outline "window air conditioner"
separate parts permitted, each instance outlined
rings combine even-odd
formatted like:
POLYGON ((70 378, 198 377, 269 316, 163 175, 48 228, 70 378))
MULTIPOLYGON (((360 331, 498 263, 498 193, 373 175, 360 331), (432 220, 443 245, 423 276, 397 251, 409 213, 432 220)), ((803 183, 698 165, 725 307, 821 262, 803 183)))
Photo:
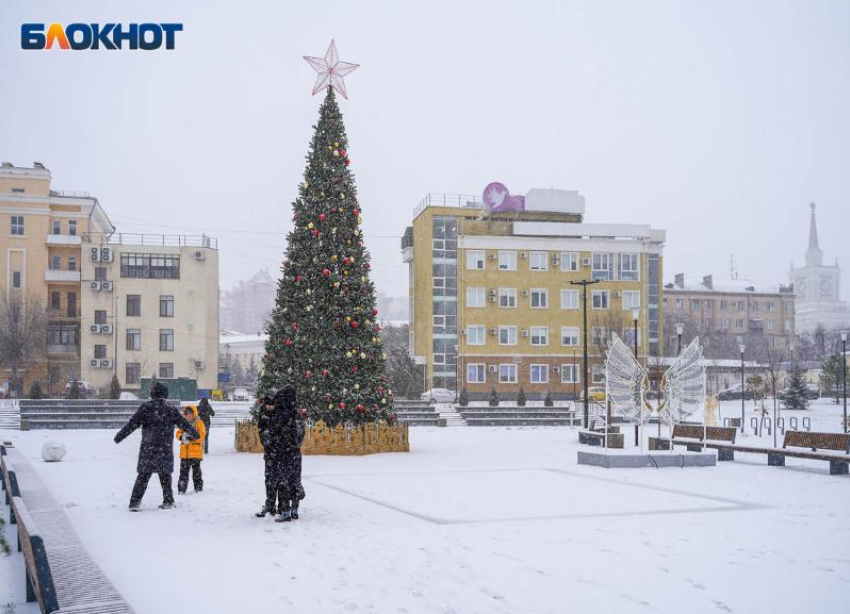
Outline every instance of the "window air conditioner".
POLYGON ((90 366, 95 368, 99 367, 100 361, 96 359, 94 359, 90 361, 90 366))
POLYGON ((112 334, 112 326, 108 324, 104 324, 106 325, 101 325, 101 333, 104 334, 112 334))
POLYGON ((552 368, 552 372, 555 373, 559 373, 560 371, 560 367, 558 366, 553 366, 552 368))
POLYGON ((491 373, 496 373, 497 371, 497 365, 489 365, 488 368, 488 372, 491 373))
POLYGON ((104 262, 113 262, 113 250, 107 247, 101 249, 101 260, 104 262))
POLYGON ((101 289, 105 291, 112 291, 113 289, 113 282, 111 281, 103 281, 105 282, 101 282, 101 289))
POLYGON ((526 252, 520 252, 520 258, 523 259, 527 259, 528 257, 528 253, 526 252))
POLYGON ((528 329, 523 329, 521 335, 522 333, 522 337, 527 337, 529 336, 529 332, 528 329))
POLYGON ((197 250, 193 253, 193 257, 198 261, 204 261, 206 258, 206 253, 201 250, 197 250))
POLYGON ((100 360, 100 366, 104 368, 110 368, 112 365, 112 360, 110 359, 104 359, 100 360))
POLYGON ((496 335, 497 333, 497 329, 495 328, 490 328, 489 330, 489 334, 492 335, 496 335))
POLYGON ((488 257, 489 260, 496 260, 496 254, 492 254, 491 252, 488 257))
POLYGON ((529 295, 529 291, 527 290, 522 290, 522 296, 524 297, 528 297, 529 295))
POLYGON ((91 249, 91 255, 92 261, 97 262, 101 260, 101 252, 99 248, 95 247, 94 247, 92 248, 91 249))
POLYGON ((196 360, 195 359, 194 364, 195 369, 204 369, 204 362, 200 360, 196 360))
POLYGON ((101 325, 93 324, 90 328, 92 333, 100 333, 101 331, 101 325))
POLYGON ((582 266, 584 266, 586 267, 591 265, 591 259, 589 258, 583 258, 582 261, 582 266))
POLYGON ((96 291, 101 289, 101 282, 97 281, 92 281, 90 285, 91 289, 96 291))

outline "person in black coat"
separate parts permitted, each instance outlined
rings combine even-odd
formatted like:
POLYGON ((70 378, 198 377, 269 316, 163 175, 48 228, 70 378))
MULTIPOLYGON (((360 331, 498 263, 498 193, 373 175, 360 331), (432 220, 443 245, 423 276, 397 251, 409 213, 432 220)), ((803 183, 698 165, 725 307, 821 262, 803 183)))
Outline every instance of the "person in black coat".
POLYGON ((160 509, 168 509, 174 506, 171 475, 174 465, 173 444, 175 427, 179 427, 194 440, 200 436, 197 430, 182 416, 177 408, 167 402, 168 392, 167 386, 161 382, 156 382, 151 389, 151 399, 142 405, 116 435, 114 439, 115 443, 119 443, 137 429, 142 427, 142 437, 137 466, 137 478, 132 491, 129 507, 130 511, 138 511, 149 481, 153 473, 158 473, 163 492, 163 502, 160 509))
POLYGON ((207 398, 202 398, 198 406, 198 416, 204 424, 206 428, 206 435, 204 439, 204 452, 205 454, 209 452, 209 443, 210 435, 211 419, 215 414, 215 412, 207 398))
POLYGON ((262 518, 267 514, 275 515, 277 511, 277 498, 279 467, 279 447, 276 440, 272 438, 271 425, 276 413, 276 408, 273 396, 266 394, 260 401, 257 423, 258 431, 263 448, 263 454, 265 470, 264 474, 265 482, 266 499, 263 508, 255 515, 262 518))
POLYGON ((297 519, 298 503, 304 493, 300 483, 301 452, 300 448, 303 437, 303 430, 299 429, 301 419, 296 406, 297 402, 295 389, 288 384, 277 393, 274 399, 276 410, 270 426, 271 436, 277 447, 278 479, 277 495, 279 508, 276 522, 285 522, 293 519, 293 508, 297 519))

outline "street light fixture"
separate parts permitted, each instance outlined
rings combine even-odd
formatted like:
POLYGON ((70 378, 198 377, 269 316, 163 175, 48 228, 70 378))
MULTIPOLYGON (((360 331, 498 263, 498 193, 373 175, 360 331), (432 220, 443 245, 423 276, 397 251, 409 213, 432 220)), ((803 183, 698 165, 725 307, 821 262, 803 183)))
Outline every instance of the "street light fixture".
POLYGON ((589 426, 589 405, 588 382, 589 375, 588 370, 588 364, 589 360, 588 353, 588 335, 587 304, 587 286, 599 283, 601 280, 578 280, 576 281, 569 281, 570 285, 578 286, 582 286, 583 322, 583 377, 584 407, 584 427, 586 430, 589 426))
POLYGON ((681 355, 682 337, 684 330, 684 323, 678 322, 675 324, 677 336, 677 356, 681 355))
POLYGON ((848 432, 847 394, 847 341, 848 333, 844 330, 840 335, 842 343, 842 353, 843 375, 843 419, 844 421, 843 428, 844 434, 848 432))
POLYGON ((741 422, 740 426, 742 434, 744 432, 745 410, 745 367, 744 356, 746 348, 742 338, 738 337, 739 344, 739 348, 741 360, 741 397, 742 395, 741 404, 741 422))
POLYGON ((639 310, 637 307, 633 307, 631 310, 634 328, 633 329, 633 336, 634 354, 636 361, 638 357, 638 332, 639 310))

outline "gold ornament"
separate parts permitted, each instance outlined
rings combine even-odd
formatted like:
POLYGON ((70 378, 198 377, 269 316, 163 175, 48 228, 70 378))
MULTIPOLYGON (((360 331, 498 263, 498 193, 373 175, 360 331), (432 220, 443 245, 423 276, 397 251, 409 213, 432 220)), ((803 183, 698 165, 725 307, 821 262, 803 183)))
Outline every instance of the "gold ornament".
POLYGON ((348 270, 344 270, 343 273, 343 274, 346 278, 349 274, 349 271, 348 270))
POLYGON ((365 359, 366 358, 366 354, 362 352, 361 351, 360 357, 361 359, 365 359))
POLYGON ((351 316, 346 316, 346 321, 350 322, 351 320, 351 316))
POLYGON ((314 228, 314 224, 311 222, 309 223, 308 224, 308 229, 312 229, 314 228))
POLYGON ((338 150, 334 150, 333 152, 333 156, 335 157, 339 157, 339 155, 340 155, 338 150))

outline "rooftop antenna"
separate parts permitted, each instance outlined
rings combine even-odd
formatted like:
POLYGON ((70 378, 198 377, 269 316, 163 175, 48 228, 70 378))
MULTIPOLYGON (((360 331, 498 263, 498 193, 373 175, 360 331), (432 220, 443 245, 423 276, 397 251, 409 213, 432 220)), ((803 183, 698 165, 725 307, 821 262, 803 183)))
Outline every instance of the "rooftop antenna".
POLYGON ((738 280, 738 273, 735 254, 730 254, 730 280, 738 280))

